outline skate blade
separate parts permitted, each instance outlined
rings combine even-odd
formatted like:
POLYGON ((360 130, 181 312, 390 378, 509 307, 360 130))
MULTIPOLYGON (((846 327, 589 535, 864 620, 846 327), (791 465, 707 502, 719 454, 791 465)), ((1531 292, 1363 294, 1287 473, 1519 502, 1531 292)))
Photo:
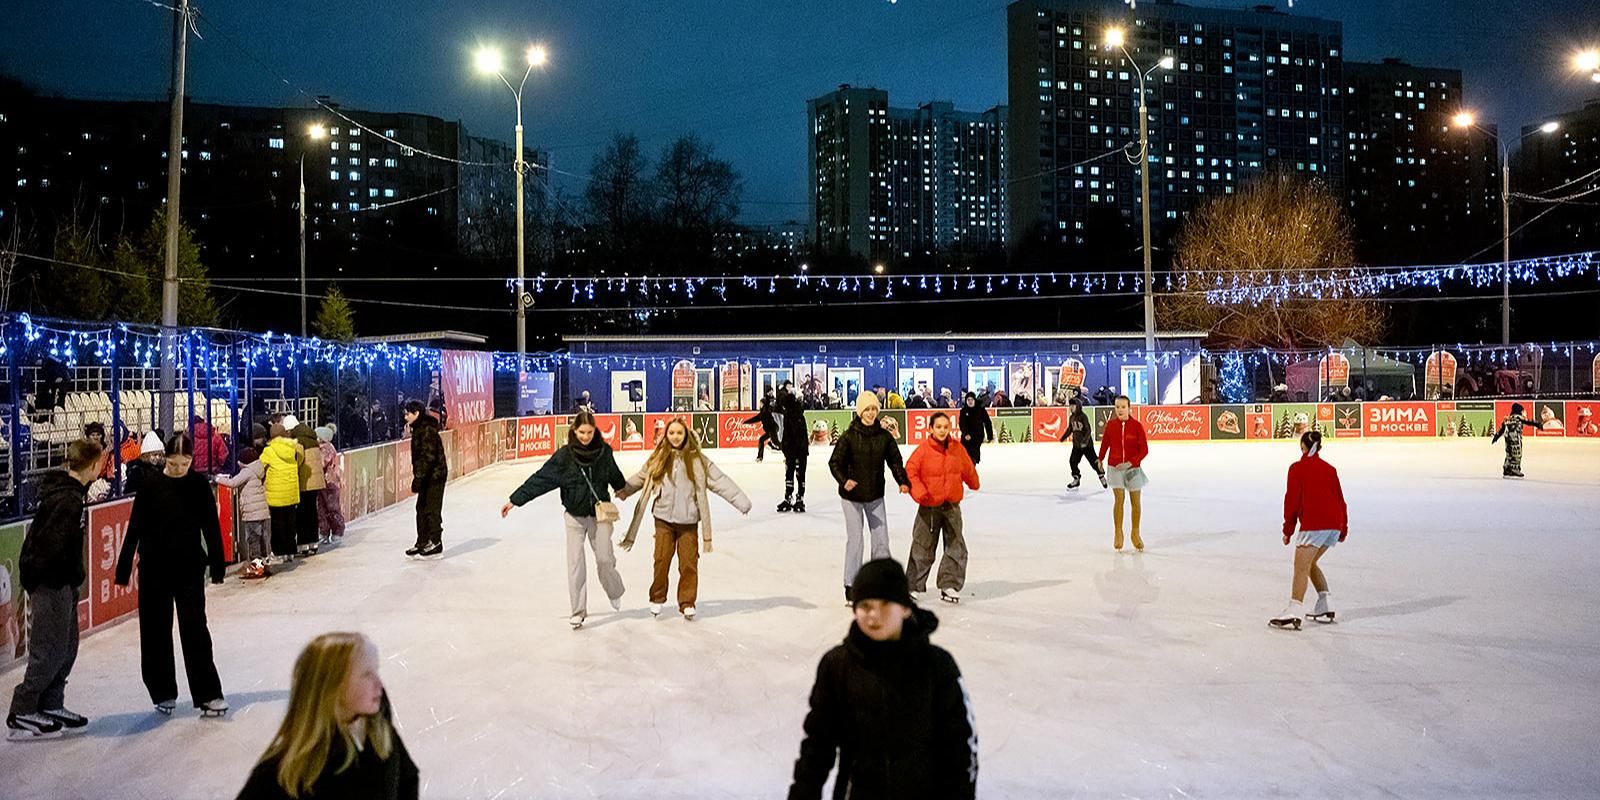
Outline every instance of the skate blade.
POLYGON ((169 707, 155 706, 154 708, 155 712, 169 717, 173 715, 175 711, 175 707, 169 707))
POLYGON ((1327 612, 1329 613, 1318 615, 1308 615, 1306 618, 1322 624, 1335 624, 1335 612, 1327 612))
POLYGON ((960 598, 953 598, 940 596, 940 601, 954 605, 961 603, 960 598))
POLYGON ((63 728, 52 732, 35 732, 28 730, 10 730, 7 737, 8 741, 17 742, 24 742, 39 741, 62 738, 67 731, 63 728))
POLYGON ((223 718, 227 713, 227 711, 216 711, 201 709, 201 718, 204 719, 223 718))
POLYGON ((1301 622, 1298 618, 1285 621, 1269 620, 1269 627, 1276 629, 1292 629, 1297 631, 1301 630, 1301 622))

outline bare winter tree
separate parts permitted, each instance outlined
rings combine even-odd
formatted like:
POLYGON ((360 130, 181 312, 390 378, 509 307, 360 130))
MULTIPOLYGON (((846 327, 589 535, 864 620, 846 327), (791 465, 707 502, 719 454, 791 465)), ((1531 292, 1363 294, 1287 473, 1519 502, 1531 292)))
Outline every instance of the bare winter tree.
POLYGON ((7 311, 11 308, 13 288, 17 281, 20 262, 20 255, 25 242, 22 230, 23 224, 18 214, 14 212, 9 215, 10 223, 4 234, 0 234, 0 311, 7 311))
POLYGON ((645 174, 648 166, 636 136, 619 134, 592 162, 589 183, 585 196, 593 231, 607 248, 615 252, 626 252, 631 249, 638 231, 647 218, 649 206, 649 191, 645 174))
MULTIPOLYGON (((1322 186, 1291 174, 1273 173, 1245 187, 1236 194, 1217 197, 1194 211, 1179 237, 1174 266, 1175 285, 1188 284, 1191 289, 1211 284, 1211 277, 1224 272, 1244 286, 1291 280, 1304 270, 1349 267, 1355 261, 1352 229, 1339 198, 1322 186), (1183 282, 1185 272, 1198 279, 1183 282)), ((1375 341, 1384 331, 1387 315, 1382 304, 1348 297, 1325 297, 1224 305, 1212 304, 1204 294, 1192 291, 1158 295, 1157 312, 1163 329, 1209 330, 1208 345, 1235 348, 1262 347, 1287 348, 1342 345, 1347 338, 1363 343, 1375 341)))
POLYGON ((743 186, 741 177, 730 162, 715 158, 712 146, 692 134, 680 138, 664 148, 658 161, 654 184, 658 201, 658 222, 697 246, 703 241, 708 254, 711 238, 716 234, 730 228, 738 215, 743 186))

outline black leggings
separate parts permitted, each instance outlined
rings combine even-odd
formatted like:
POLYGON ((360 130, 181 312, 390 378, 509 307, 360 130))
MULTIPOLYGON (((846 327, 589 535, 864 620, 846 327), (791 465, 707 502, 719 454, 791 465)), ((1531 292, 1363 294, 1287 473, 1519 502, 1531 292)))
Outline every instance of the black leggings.
POLYGON ((772 434, 764 433, 758 438, 758 460, 764 458, 764 450, 767 443, 771 442, 775 442, 775 438, 772 434))
POLYGON ((785 499, 803 499, 805 491, 805 476, 807 460, 807 454, 792 456, 786 454, 785 499))
POLYGON ((1069 463, 1072 476, 1074 480, 1081 479, 1079 464, 1080 460, 1086 457, 1091 468, 1098 474, 1103 474, 1096 451, 1092 446, 1082 446, 1074 445, 1070 457, 1069 463))

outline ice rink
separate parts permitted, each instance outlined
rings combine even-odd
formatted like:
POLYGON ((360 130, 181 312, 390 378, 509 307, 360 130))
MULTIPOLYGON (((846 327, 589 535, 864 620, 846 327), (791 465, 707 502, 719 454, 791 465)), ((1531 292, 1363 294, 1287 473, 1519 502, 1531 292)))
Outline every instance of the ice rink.
MULTIPOLYGON (((1291 554, 1279 537, 1285 467, 1299 455, 1295 442, 1152 444, 1141 554, 1112 552, 1108 491, 1065 492, 1067 446, 1035 444, 985 447, 981 490, 963 503, 972 560, 963 604, 930 603, 943 622, 932 640, 951 651, 967 676, 981 739, 980 798, 1595 797, 1600 778, 1600 614, 1594 611, 1600 525, 1600 441, 1528 439, 1523 482, 1500 479, 1501 447, 1477 440, 1329 441, 1324 454, 1340 471, 1351 511, 1350 538, 1324 559, 1340 623, 1291 632, 1265 626, 1287 599, 1291 554)), ((649 538, 619 559, 628 589, 621 614, 612 612, 591 573, 589 625, 569 630, 560 504, 552 493, 500 520, 498 509, 533 464, 499 465, 450 487, 445 500, 445 559, 411 563, 400 552, 414 539, 410 502, 357 521, 344 545, 258 584, 231 578, 207 597, 217 660, 233 713, 223 721, 198 719, 184 690, 176 717, 154 715, 139 677, 136 621, 87 637, 67 692, 68 706, 94 719, 86 733, 56 741, 0 744, 0 798, 232 798, 283 716, 292 659, 315 633, 354 628, 375 639, 403 737, 422 770, 425 798, 777 798, 785 794, 818 657, 841 640, 851 619, 841 596, 842 516, 821 446, 810 456, 809 514, 781 516, 782 460, 756 464, 751 450, 708 452, 755 500, 748 519, 716 499, 716 551, 701 558, 700 619, 648 615, 649 538)), ((889 501, 893 556, 905 560, 914 504, 895 495, 889 501)), ((0 681, 7 693, 22 675, 15 666, 0 681)), ((620 456, 625 471, 643 462, 641 452, 620 456)))

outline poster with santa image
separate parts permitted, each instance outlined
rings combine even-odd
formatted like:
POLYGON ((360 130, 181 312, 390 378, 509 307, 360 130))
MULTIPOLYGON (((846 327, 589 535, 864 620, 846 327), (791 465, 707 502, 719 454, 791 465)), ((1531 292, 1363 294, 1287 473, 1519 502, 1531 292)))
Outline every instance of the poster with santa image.
POLYGON ((719 414, 718 441, 719 448, 747 447, 755 447, 763 431, 759 423, 747 424, 743 421, 749 418, 749 414, 742 412, 724 412, 719 414))
POLYGON ((1037 407, 1032 410, 1033 438, 1035 442, 1059 442, 1066 433, 1070 408, 1054 407, 1037 407))
POLYGON ((1275 431, 1273 418, 1274 408, 1273 404, 1255 404, 1246 406, 1245 415, 1245 438, 1251 440, 1262 440, 1275 438, 1275 431))
POLYGON ((1567 401, 1566 406, 1567 419, 1569 423, 1568 433, 1572 436, 1595 437, 1600 437, 1600 420, 1596 420, 1595 411, 1600 409, 1600 402, 1592 399, 1579 401, 1567 401))
POLYGON ((1151 440, 1205 440, 1209 436, 1211 421, 1205 406, 1139 406, 1135 410, 1146 431, 1147 438, 1151 440))
POLYGON ((614 444, 618 451, 639 451, 644 449, 644 430, 645 426, 643 414, 622 414, 621 419, 621 431, 619 441, 614 444))
POLYGON ((494 415, 493 381, 494 373, 492 354, 483 352, 441 350, 442 384, 446 409, 446 427, 452 429, 491 419, 494 415))
POLYGON ((1430 437, 1436 435, 1436 404, 1429 402, 1382 402, 1364 404, 1364 416, 1363 435, 1367 437, 1430 437))
POLYGON ((1457 366, 1457 358, 1451 353, 1443 350, 1432 352, 1425 361, 1424 396, 1430 398, 1439 398, 1453 395, 1456 382, 1457 366))
POLYGON ((1567 433, 1564 419, 1566 408, 1562 401, 1548 401, 1540 400, 1533 403, 1534 415, 1531 419, 1533 426, 1538 429, 1538 435, 1545 436, 1563 436, 1567 433))
POLYGON ((98 627, 137 610, 138 596, 138 571, 136 562, 133 577, 128 587, 118 586, 115 582, 117 560, 122 548, 131 514, 132 499, 91 506, 88 512, 90 607, 91 625, 98 627))

